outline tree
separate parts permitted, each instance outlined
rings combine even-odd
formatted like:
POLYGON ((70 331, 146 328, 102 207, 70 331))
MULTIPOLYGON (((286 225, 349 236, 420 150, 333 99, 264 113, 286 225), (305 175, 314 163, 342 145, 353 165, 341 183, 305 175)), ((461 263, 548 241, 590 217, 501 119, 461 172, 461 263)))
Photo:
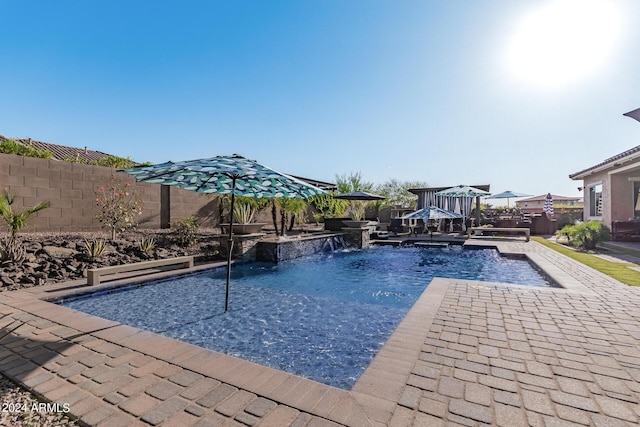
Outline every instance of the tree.
POLYGON ((26 224, 30 216, 37 212, 50 207, 50 201, 45 201, 41 202, 35 206, 30 208, 26 208, 21 211, 14 211, 12 207, 15 200, 15 196, 8 191, 4 191, 6 192, 0 196, 0 215, 9 228, 11 236, 11 241, 15 243, 15 238, 17 234, 26 224))
POLYGON ((375 193, 385 197, 385 200, 380 201, 379 208, 398 205, 404 207, 410 207, 414 206, 417 199, 417 195, 411 193, 407 190, 414 188, 423 188, 428 186, 427 182, 419 181, 400 181, 396 179, 391 179, 374 187, 374 191, 375 193))
POLYGON ((337 189, 338 193, 346 193, 359 191, 363 191, 368 192, 372 191, 374 184, 370 182, 363 181, 362 177, 361 172, 352 172, 348 175, 346 174, 336 175, 336 181, 337 189))
POLYGON ((100 209, 100 213, 95 217, 107 227, 111 229, 111 239, 115 240, 117 231, 123 231, 136 225, 135 217, 142 214, 143 208, 143 200, 140 198, 135 190, 131 189, 129 182, 122 183, 120 179, 112 175, 110 181, 104 185, 99 187, 96 193, 96 203, 100 209))
POLYGON ((293 228, 297 215, 306 210, 307 206, 307 202, 303 199, 295 198, 277 198, 271 199, 272 203, 272 218, 276 234, 283 236, 286 228, 290 232, 293 228), (280 214, 280 227, 278 227, 277 216, 278 210, 280 214), (287 221, 291 220, 288 229, 286 226, 287 221))

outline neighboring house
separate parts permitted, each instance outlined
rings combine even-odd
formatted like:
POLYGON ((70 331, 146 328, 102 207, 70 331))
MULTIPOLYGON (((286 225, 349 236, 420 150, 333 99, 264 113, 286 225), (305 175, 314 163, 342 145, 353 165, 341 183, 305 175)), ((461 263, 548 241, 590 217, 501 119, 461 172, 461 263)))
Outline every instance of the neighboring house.
POLYGON ((332 191, 337 190, 337 184, 333 183, 316 180, 293 175, 288 175, 290 176, 326 191, 332 191))
POLYGON ((90 163, 101 159, 110 156, 110 154, 98 151, 88 149, 86 146, 83 148, 79 148, 54 144, 33 140, 30 138, 8 138, 0 135, 0 141, 5 141, 10 139, 21 145, 40 150, 45 150, 51 152, 53 160, 68 161, 72 161, 84 163, 90 163))
MULTIPOLYGON (((541 195, 520 199, 516 202, 516 206, 526 213, 542 213, 543 208, 546 200, 547 194, 543 194, 541 195)), ((579 197, 570 197, 552 194, 552 201, 555 208, 559 205, 568 206, 579 208, 583 206, 583 200, 579 197)))
POLYGON ((582 188, 584 192, 584 220, 598 220, 612 231, 613 238, 640 238, 640 145, 607 159, 600 163, 570 175, 570 179, 583 181, 582 188))

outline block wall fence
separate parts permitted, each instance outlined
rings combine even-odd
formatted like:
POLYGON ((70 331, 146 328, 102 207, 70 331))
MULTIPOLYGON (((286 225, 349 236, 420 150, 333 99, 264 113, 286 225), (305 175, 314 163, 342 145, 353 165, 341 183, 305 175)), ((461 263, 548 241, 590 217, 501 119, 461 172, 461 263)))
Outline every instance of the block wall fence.
MULTIPOLYGON (((26 207, 32 207, 42 201, 50 201, 52 206, 33 215, 22 231, 26 232, 87 231, 105 230, 96 218, 100 211, 96 204, 96 189, 109 182, 113 174, 125 182, 129 182, 144 201, 144 213, 138 217, 138 227, 151 229, 168 228, 172 222, 192 215, 200 218, 202 226, 210 227, 218 224, 218 206, 220 198, 214 195, 193 192, 172 187, 146 183, 137 183, 132 176, 122 172, 117 172, 115 168, 77 164, 54 160, 49 160, 5 154, 0 154, 0 191, 9 190, 15 197, 14 210, 20 210, 26 207)), ((1 223, 0 231, 8 231, 1 223)))

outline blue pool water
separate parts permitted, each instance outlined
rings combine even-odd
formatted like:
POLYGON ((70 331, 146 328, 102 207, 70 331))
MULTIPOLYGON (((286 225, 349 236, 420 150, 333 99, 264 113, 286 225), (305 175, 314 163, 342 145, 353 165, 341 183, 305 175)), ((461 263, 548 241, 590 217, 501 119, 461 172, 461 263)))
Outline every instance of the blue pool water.
POLYGON ((255 263, 233 266, 229 310, 224 314, 225 269, 220 269, 83 297, 60 302, 64 306, 235 356, 341 388, 350 389, 433 277, 461 278, 541 286, 550 286, 526 261, 503 258, 495 250, 465 250, 460 247, 442 248, 403 248, 377 247, 366 250, 310 256, 278 264, 255 263))

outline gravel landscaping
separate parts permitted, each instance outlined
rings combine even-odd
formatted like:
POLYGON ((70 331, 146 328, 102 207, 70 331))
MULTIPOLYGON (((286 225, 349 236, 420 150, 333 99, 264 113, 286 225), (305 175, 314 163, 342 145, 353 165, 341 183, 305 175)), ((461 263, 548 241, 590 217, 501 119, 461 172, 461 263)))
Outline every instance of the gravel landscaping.
MULTIPOLYGON (((23 233, 16 236, 26 251, 26 257, 23 263, 0 263, 0 292, 79 279, 86 277, 85 269, 105 266, 122 264, 187 255, 193 255, 196 263, 224 259, 219 253, 219 229, 199 230, 196 243, 187 247, 181 246, 177 235, 167 230, 147 230, 123 233, 114 241, 109 241, 107 233, 23 233), (87 242, 104 242, 106 247, 102 255, 93 259, 87 248, 87 242), (143 239, 147 240, 152 239, 155 243, 153 248, 145 252, 139 247, 143 239)), ((7 237, 0 234, 0 239, 7 237)))

